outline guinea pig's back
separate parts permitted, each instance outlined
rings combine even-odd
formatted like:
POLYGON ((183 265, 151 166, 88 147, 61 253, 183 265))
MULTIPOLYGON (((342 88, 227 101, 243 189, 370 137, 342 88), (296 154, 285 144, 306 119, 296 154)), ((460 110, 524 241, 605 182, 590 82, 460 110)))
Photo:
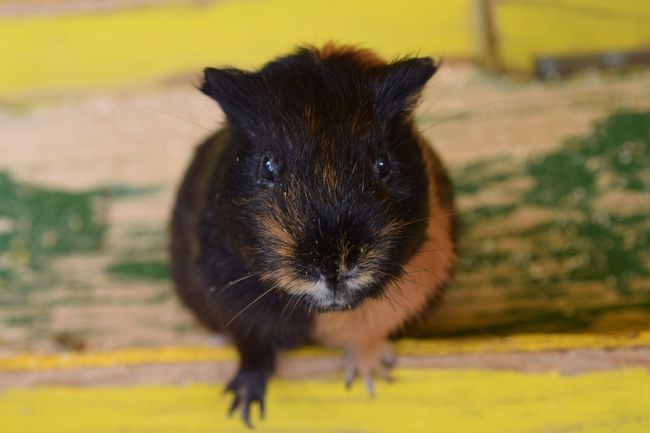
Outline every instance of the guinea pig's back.
MULTIPOLYGON (((200 223, 206 195, 216 162, 226 146, 227 142, 228 132, 222 129, 208 139, 196 148, 194 156, 178 190, 172 215, 171 228, 170 255, 170 269, 176 288, 177 292, 184 304, 196 313, 204 309, 208 302, 207 296, 209 292, 202 281, 201 272, 197 264, 200 251, 200 223)), ((220 329, 217 320, 211 320, 209 315, 197 314, 198 318, 206 325, 215 330, 220 329)))

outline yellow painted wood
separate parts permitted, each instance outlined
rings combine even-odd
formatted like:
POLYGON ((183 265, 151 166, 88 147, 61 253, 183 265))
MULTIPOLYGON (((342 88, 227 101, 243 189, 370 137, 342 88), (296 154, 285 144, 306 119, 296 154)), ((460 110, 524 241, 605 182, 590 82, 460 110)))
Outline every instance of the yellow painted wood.
POLYGON ((532 0, 528 1, 508 0, 494 0, 494 17, 497 36, 499 60, 507 68, 531 73, 536 56, 589 54, 650 48, 650 2, 646 0, 532 0))
MULTIPOLYGON (((550 350, 597 348, 618 348, 642 346, 650 346, 650 330, 634 335, 574 334, 519 335, 501 338, 492 337, 486 338, 415 340, 403 339, 396 343, 396 350, 399 354, 420 356, 454 354, 509 352, 530 352, 550 350)), ((230 347, 197 347, 141 348, 125 349, 109 352, 70 353, 62 354, 23 354, 0 357, 0 371, 36 370, 65 369, 87 367, 107 367, 119 365, 137 365, 142 364, 223 361, 236 360, 236 352, 230 347)), ((332 356, 339 356, 338 352, 314 347, 308 347, 287 353, 290 358, 302 358, 332 356)))
MULTIPOLYGON (((91 88, 136 85, 180 73, 198 73, 204 66, 232 64, 242 67, 254 67, 303 43, 319 44, 328 40, 359 44, 374 49, 389 57, 413 52, 450 58, 479 58, 483 49, 477 16, 477 0, 414 0, 399 2, 387 0, 337 0, 304 2, 299 0, 224 0, 200 6, 195 2, 166 4, 157 6, 39 16, 0 16, 0 59, 4 60, 0 73, 0 98, 16 98, 47 94, 57 94, 91 88)), ((609 50, 637 49, 650 46, 650 3, 646 0, 538 0, 528 1, 494 0, 494 15, 500 61, 508 68, 531 72, 535 56, 601 52, 609 50)))
MULTIPOLYGON (((458 371, 396 370, 396 383, 377 385, 377 399, 370 399, 359 384, 347 392, 338 376, 326 380, 290 381, 273 380, 268 393, 267 420, 258 421, 256 409, 253 418, 259 432, 297 433, 352 432, 393 433, 476 433, 605 433, 610 432, 647 433, 650 429, 650 373, 642 368, 565 377, 554 373, 532 374, 467 370, 458 371)), ((38 433, 102 433, 125 432, 186 433, 247 431, 237 419, 229 419, 225 415, 229 399, 222 396, 220 386, 197 384, 188 386, 161 386, 85 389, 61 388, 41 388, 22 390, 7 390, 0 394, 0 425, 3 432, 38 433)))
POLYGON ((472 52, 471 20, 468 11, 471 0, 415 0, 400 2, 385 0, 333 0, 309 2, 298 0, 231 0, 215 2, 203 7, 192 4, 180 4, 102 12, 29 17, 0 17, 0 57, 4 66, 0 69, 0 97, 5 96, 151 81, 177 73, 198 73, 204 66, 232 64, 242 67, 254 67, 303 43, 319 44, 329 40, 358 44, 375 49, 389 57, 415 52, 437 56, 466 57, 472 52))

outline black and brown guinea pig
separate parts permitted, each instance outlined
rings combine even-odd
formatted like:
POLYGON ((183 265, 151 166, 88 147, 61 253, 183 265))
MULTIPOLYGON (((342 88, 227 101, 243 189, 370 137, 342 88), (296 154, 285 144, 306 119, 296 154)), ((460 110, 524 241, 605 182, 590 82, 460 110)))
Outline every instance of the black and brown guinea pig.
POLYGON ((347 349, 346 383, 359 374, 372 394, 372 376, 383 375, 392 362, 386 338, 410 321, 424 314, 449 280, 456 261, 453 195, 447 172, 427 142, 418 134, 413 121, 413 110, 422 89, 437 69, 431 58, 404 58, 388 64, 369 51, 330 44, 321 49, 301 48, 293 54, 272 61, 257 71, 206 68, 201 91, 219 103, 228 120, 216 133, 199 146, 179 190, 173 214, 171 239, 172 273, 180 298, 208 328, 229 335, 240 354, 239 370, 226 388, 234 394, 231 413, 239 407, 244 422, 250 426, 250 403, 258 402, 263 415, 265 387, 275 368, 277 351, 311 343, 347 349))

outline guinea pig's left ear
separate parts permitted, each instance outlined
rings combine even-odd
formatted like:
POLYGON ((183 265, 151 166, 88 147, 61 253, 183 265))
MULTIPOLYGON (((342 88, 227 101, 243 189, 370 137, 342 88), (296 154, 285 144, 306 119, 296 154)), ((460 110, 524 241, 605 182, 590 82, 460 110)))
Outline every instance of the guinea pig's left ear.
POLYGON ((375 96, 378 110, 387 117, 393 118, 402 114, 408 114, 413 108, 422 90, 427 82, 437 71, 438 67, 430 57, 423 57, 401 60, 382 67, 375 85, 375 96))
POLYGON ((247 119, 253 116, 253 108, 255 104, 254 90, 256 84, 253 72, 252 73, 232 68, 219 69, 215 68, 206 68, 204 71, 204 80, 200 88, 203 93, 212 98, 218 103, 230 121, 236 123, 245 123, 247 119))

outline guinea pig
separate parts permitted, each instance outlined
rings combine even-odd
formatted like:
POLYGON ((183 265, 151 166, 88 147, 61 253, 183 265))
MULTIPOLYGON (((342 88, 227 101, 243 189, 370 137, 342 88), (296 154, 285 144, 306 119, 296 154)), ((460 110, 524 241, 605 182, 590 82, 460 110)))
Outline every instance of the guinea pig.
POLYGON ((307 47, 272 61, 255 72, 226 68, 206 68, 200 90, 219 104, 226 117, 226 123, 198 147, 177 194, 171 225, 171 270, 180 299, 207 328, 229 335, 239 353, 239 369, 226 389, 234 394, 230 414, 239 408, 243 421, 250 426, 250 403, 258 402, 263 417, 266 383, 274 371, 277 351, 309 343, 345 348, 348 354, 345 378, 348 386, 359 374, 372 394, 372 377, 385 376, 393 360, 386 338, 431 308, 433 301, 450 280, 456 260, 455 220, 452 188, 444 165, 414 126, 413 112, 421 91, 438 68, 431 58, 405 58, 386 63, 371 51, 329 44, 320 49, 307 47))

